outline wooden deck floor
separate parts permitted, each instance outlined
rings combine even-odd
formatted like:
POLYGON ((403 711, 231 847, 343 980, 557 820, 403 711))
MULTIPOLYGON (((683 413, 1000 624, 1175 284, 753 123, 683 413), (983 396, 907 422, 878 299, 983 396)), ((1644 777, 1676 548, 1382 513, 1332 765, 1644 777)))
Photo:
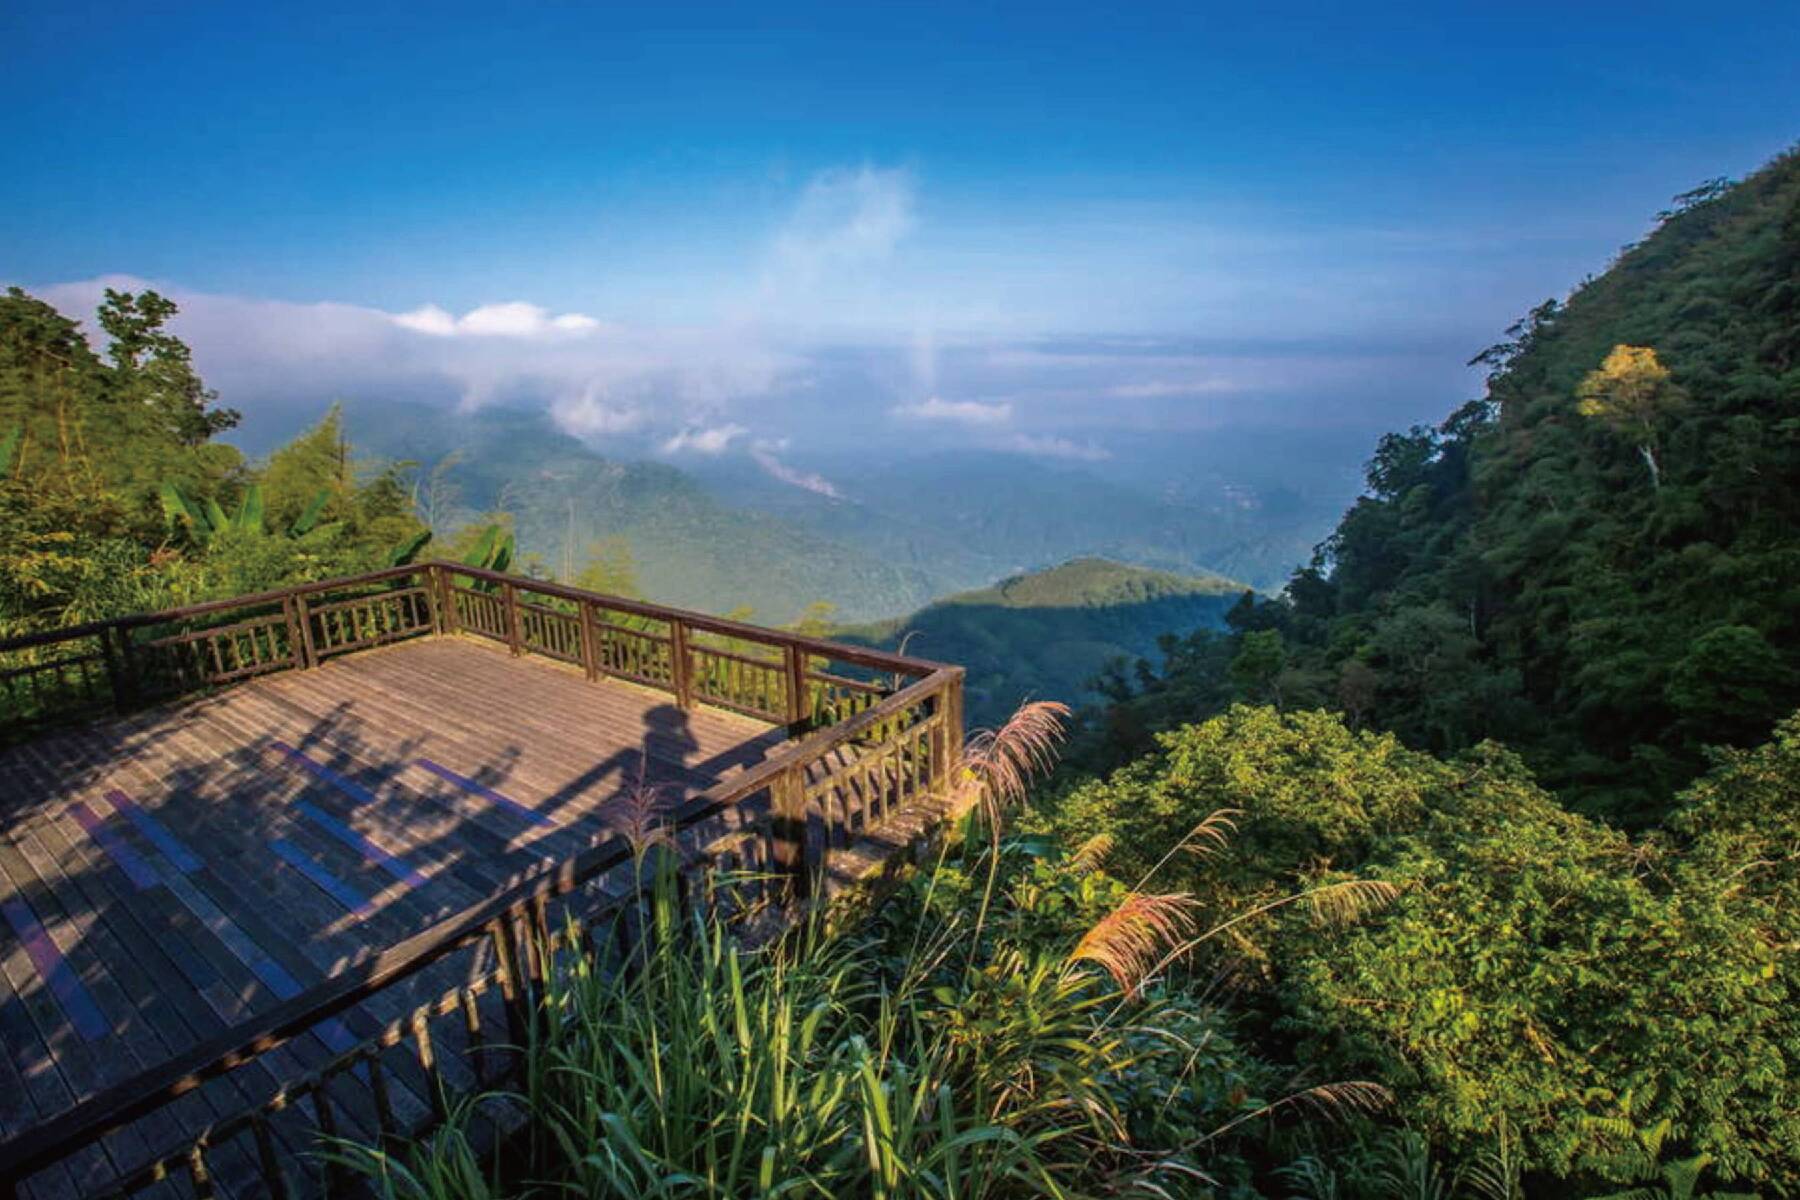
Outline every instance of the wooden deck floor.
MULTIPOLYGON (((350 965, 530 871, 620 829, 642 784, 670 806, 764 756, 785 737, 780 729, 710 708, 683 712, 662 694, 615 682, 598 682, 453 637, 409 643, 246 684, 210 697, 45 737, 0 753, 0 1134, 12 1134, 350 965)), ((120 1134, 32 1187, 35 1194, 75 1194, 173 1136, 267 1094, 279 1076, 321 1062, 398 1013, 356 1011, 120 1134)))

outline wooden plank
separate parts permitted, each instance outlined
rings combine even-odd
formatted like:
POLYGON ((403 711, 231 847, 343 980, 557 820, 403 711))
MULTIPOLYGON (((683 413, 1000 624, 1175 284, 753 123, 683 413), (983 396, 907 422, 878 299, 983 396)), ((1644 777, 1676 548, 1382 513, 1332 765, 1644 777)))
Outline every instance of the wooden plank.
POLYGON ((270 840, 270 850, 280 859, 301 872, 301 874, 357 917, 370 916, 376 909, 371 900, 332 874, 293 843, 282 837, 270 840))
MULTIPOLYGON (((0 913, 11 927, 40 979, 60 1006, 63 1018, 85 1041, 96 1042, 105 1039, 111 1031, 111 1023, 101 1012, 95 1000, 48 933, 33 906, 19 893, 0 900, 0 913)), ((9 849, 0 844, 0 856, 9 849)))
POLYGON ((375 796, 360 784, 280 740, 269 742, 269 749, 290 764, 306 772, 342 793, 358 804, 375 804, 375 796))
POLYGON ((554 827, 559 823, 553 818, 544 815, 524 804, 475 780, 462 775, 431 759, 418 758, 413 760, 412 765, 433 775, 472 795, 478 796, 495 805, 514 813, 529 822, 543 827, 554 827))
POLYGON ((127 841, 103 822, 86 803, 78 800, 69 804, 65 810, 89 837, 126 876, 137 890, 144 890, 155 885, 159 881, 155 871, 127 841))
MULTIPOLYGON (((5 955, 0 966, 29 1019, 41 1050, 34 1056, 28 1047, 24 1061, 37 1070, 46 1062, 62 1077, 71 1100, 88 1095, 119 1079, 110 1075, 94 1041, 69 1037, 68 1017, 47 987, 30 983, 26 973, 33 969, 28 948, 21 946, 19 955, 5 955)), ((141 1131, 134 1127, 118 1130, 101 1141, 98 1154, 70 1165, 77 1170, 77 1188, 91 1187, 97 1180, 108 1178, 123 1165, 149 1152, 141 1131)), ((15 853, 0 860, 0 870, 13 884, 8 899, 22 900, 26 876, 15 853)), ((95 1004, 96 1020, 110 1029, 95 1004)), ((0 850, 7 848, 0 839, 0 850)), ((31 919, 40 920, 34 911, 31 919)))
POLYGON ((129 794, 115 788, 105 792, 105 799, 139 830, 144 836, 158 848, 178 871, 190 874, 203 866, 202 860, 182 842, 173 836, 161 822, 143 810, 129 794))
MULTIPOLYGON (((55 857, 47 851, 42 838, 47 822, 40 821, 15 835, 15 844, 27 867, 36 874, 38 885, 60 912, 59 924, 71 940, 71 952, 91 964, 87 976, 101 1005, 117 1014, 112 1033, 105 1043, 117 1063, 115 1074, 122 1078, 153 1066, 192 1043, 174 996, 164 995, 139 967, 136 956, 114 940, 110 927, 88 903, 84 892, 71 886, 55 857)), ((196 1093, 144 1123, 145 1140, 152 1145, 175 1139, 183 1127, 200 1127, 224 1114, 214 1104, 219 1089, 196 1093)), ((241 1178, 245 1166, 240 1157, 226 1152, 220 1159, 221 1170, 241 1178)))
POLYGON ((411 864, 312 803, 302 800, 295 803, 294 808, 334 837, 361 855, 366 862, 372 862, 410 887, 422 888, 430 884, 430 879, 411 864))

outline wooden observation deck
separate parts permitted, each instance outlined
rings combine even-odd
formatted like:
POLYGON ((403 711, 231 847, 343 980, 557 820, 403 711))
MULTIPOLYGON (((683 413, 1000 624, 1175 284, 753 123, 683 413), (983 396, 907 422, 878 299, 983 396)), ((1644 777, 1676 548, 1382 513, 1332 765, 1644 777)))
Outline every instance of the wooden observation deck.
POLYGON ((683 874, 736 906, 777 905, 827 886, 847 849, 864 859, 894 814, 928 812, 946 793, 962 749, 960 669, 456 565, 435 563, 0 642, 0 930, 0 1195, 304 1196, 338 1194, 347 1184, 311 1153, 321 1132, 370 1140, 426 1132, 455 1098, 506 1079, 534 997, 571 927, 631 937, 643 846, 652 833, 679 851, 683 874))

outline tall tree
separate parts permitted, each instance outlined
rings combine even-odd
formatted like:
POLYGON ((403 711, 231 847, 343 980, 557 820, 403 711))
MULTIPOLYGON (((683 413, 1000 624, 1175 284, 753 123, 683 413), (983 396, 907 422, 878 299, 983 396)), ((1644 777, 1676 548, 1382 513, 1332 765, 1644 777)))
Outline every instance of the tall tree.
POLYGON ((1608 354, 1601 367, 1588 374, 1577 389, 1578 410, 1582 415, 1598 420, 1634 444, 1648 469, 1653 488, 1661 488, 1661 472, 1656 449, 1662 427, 1683 402, 1682 390, 1672 383, 1669 370, 1661 364, 1653 348, 1620 344, 1608 354))

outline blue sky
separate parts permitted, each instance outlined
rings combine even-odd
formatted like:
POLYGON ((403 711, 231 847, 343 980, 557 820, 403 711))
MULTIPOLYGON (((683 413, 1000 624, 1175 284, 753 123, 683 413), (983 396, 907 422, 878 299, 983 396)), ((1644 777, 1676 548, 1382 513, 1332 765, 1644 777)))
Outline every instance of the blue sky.
POLYGON ((213 382, 252 414, 361 392, 547 404, 577 432, 688 454, 803 440, 823 416, 866 414, 839 435, 932 431, 1071 458, 1106 454, 1108 429, 1335 423, 1374 430, 1447 412, 1472 386, 1462 363, 1524 309, 1602 266, 1674 193, 1710 176, 1744 174, 1800 136, 1800 5, 1582 5, 1047 6, 746 6, 94 5, 13 0, 0 10, 10 118, 0 155, 0 275, 78 310, 106 276, 152 281, 184 302, 184 326, 213 382))

